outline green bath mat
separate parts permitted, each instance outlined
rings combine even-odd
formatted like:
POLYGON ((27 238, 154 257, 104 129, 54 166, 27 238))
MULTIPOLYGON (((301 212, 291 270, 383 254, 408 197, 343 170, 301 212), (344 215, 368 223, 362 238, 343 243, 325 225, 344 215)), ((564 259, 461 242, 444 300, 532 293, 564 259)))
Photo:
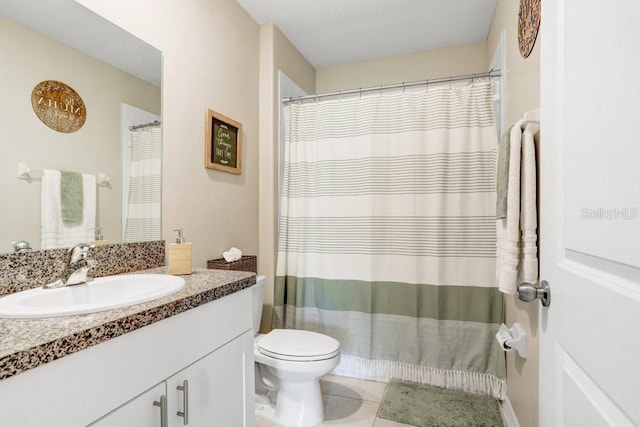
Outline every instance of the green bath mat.
POLYGON ((492 397, 470 394, 459 391, 421 384, 391 380, 388 385, 379 412, 379 417, 401 423, 422 427, 503 427, 503 422, 499 407, 498 401, 492 397))

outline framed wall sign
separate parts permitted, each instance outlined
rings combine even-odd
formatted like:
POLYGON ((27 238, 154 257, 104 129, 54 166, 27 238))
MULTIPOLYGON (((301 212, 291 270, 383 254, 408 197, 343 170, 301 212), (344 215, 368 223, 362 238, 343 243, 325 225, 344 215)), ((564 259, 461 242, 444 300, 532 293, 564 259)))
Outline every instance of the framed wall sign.
POLYGON ((212 110, 207 110, 206 117, 205 154, 205 167, 230 173, 237 174, 241 174, 242 142, 242 124, 234 120, 212 110))

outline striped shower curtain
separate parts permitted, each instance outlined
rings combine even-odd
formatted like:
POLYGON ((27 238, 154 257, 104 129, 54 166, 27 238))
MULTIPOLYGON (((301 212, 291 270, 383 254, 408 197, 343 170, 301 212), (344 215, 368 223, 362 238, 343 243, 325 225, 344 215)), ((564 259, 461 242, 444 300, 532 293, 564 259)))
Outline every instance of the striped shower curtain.
POLYGON ((342 359, 334 373, 376 380, 395 378, 453 388, 504 398, 506 389, 504 355, 494 337, 503 318, 502 297, 495 282, 495 152, 498 140, 489 81, 460 86, 431 87, 427 90, 380 93, 306 103, 290 103, 285 108, 285 160, 282 190, 273 326, 311 330, 330 335, 341 342, 342 359))
POLYGON ((161 145, 161 128, 157 126, 135 130, 131 132, 131 161, 128 206, 123 239, 124 242, 134 242, 160 240, 161 236, 161 145))

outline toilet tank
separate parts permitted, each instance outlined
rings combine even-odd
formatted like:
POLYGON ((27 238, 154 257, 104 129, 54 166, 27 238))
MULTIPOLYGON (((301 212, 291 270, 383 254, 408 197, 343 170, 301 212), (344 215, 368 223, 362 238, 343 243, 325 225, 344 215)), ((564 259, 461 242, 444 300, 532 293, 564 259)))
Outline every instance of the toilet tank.
POLYGON ((257 334, 260 328, 262 310, 263 306, 264 296, 264 285, 266 280, 266 276, 262 275, 256 277, 256 284, 252 288, 253 312, 253 328, 254 334, 257 334))

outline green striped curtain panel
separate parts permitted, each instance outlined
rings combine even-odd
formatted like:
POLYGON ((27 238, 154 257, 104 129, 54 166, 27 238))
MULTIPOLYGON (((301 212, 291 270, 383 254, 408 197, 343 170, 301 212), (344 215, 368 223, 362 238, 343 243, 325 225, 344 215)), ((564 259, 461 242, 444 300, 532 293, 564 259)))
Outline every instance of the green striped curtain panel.
POLYGON ((128 205, 123 242, 133 242, 161 240, 161 232, 161 131, 161 127, 153 127, 131 131, 131 162, 128 205))
POLYGON ((497 138, 490 82, 477 82, 468 86, 440 87, 397 93, 381 93, 307 103, 291 103, 285 107, 285 160, 283 176, 273 326, 312 330, 329 335, 341 341, 342 359, 334 373, 376 380, 395 378, 453 388, 505 398, 505 358, 494 337, 503 319, 503 301, 495 280, 495 157, 497 138))

